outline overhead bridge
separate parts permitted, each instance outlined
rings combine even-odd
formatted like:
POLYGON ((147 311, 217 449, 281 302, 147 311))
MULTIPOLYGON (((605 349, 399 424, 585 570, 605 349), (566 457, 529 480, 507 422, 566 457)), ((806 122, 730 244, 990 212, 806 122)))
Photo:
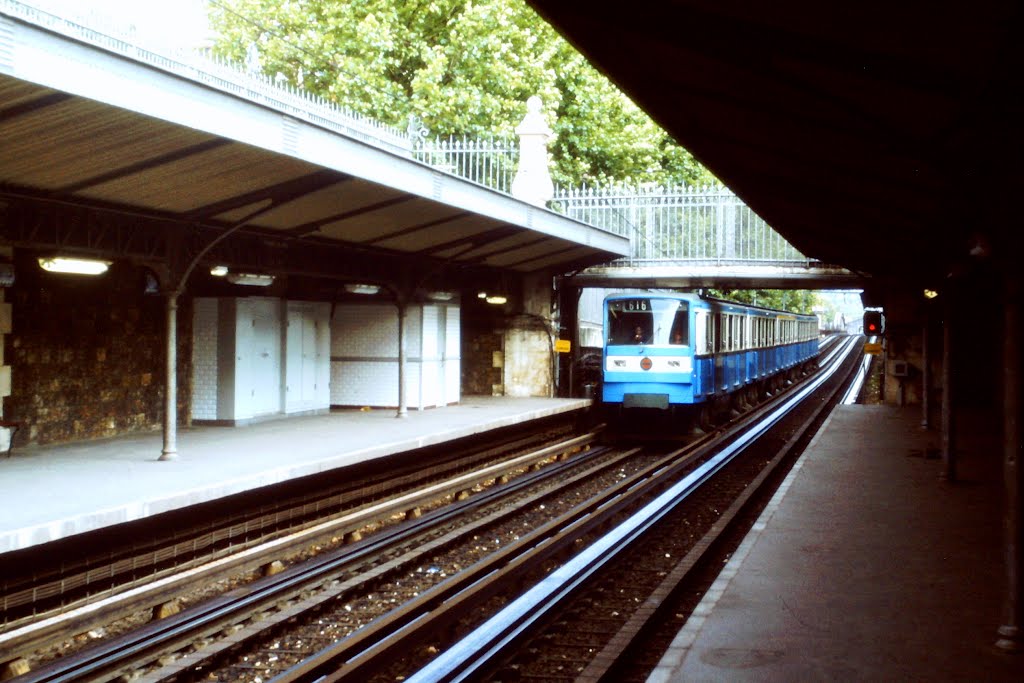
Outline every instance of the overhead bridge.
POLYGON ((566 283, 574 287, 621 288, 697 289, 709 288, 726 289, 862 289, 867 281, 864 277, 841 267, 812 262, 801 265, 796 263, 763 264, 734 262, 728 263, 675 262, 652 262, 644 264, 614 264, 591 267, 566 279, 566 283))
POLYGON ((554 201, 556 209, 577 220, 604 228, 629 239, 629 255, 606 264, 591 266, 564 279, 572 287, 622 288, 627 287, 682 289, 710 288, 733 289, 848 289, 865 287, 866 277, 845 268, 820 262, 801 253, 772 228, 732 191, 722 187, 629 188, 614 187, 559 194, 554 201))

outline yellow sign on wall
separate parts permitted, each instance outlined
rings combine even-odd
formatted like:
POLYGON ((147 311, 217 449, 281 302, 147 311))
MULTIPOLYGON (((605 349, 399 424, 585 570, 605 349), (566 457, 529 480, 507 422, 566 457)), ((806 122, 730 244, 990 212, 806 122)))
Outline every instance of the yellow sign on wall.
POLYGON ((555 343, 555 348, 556 352, 561 353, 566 353, 570 352, 571 348, 571 340, 559 339, 555 343))
POLYGON ((882 351, 882 345, 879 343, 865 343, 864 348, 864 353, 867 355, 880 355, 882 351))

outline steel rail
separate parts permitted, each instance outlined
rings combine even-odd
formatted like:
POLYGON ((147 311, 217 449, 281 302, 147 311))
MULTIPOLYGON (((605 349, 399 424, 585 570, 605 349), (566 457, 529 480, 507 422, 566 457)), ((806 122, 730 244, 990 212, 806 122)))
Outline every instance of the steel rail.
MULTIPOLYGON (((625 653, 636 645, 638 637, 659 619, 666 603, 701 560, 710 554, 712 549, 761 490, 765 483, 780 467, 801 441, 808 436, 812 427, 817 424, 823 412, 833 409, 837 396, 851 381, 851 377, 858 368, 854 365, 825 401, 821 402, 812 413, 730 505, 713 524, 706 535, 667 572, 664 578, 645 600, 645 605, 657 605, 653 609, 639 610, 608 640, 606 645, 577 676, 577 681, 615 681, 615 671, 625 653)), ((851 346, 845 358, 856 349, 851 346)))
POLYGON ((729 442, 743 425, 755 422, 758 414, 772 411, 785 397, 779 394, 757 410, 732 422, 730 431, 723 428, 673 452, 594 499, 587 501, 526 537, 422 595, 394 612, 369 624, 342 641, 301 662, 272 680, 276 683, 320 680, 327 681, 360 680, 370 670, 378 669, 392 654, 427 634, 444 628, 458 617, 463 607, 497 593, 511 582, 518 581, 542 560, 557 556, 574 547, 578 539, 610 523, 611 518, 622 514, 626 508, 635 507, 635 496, 647 493, 649 489, 662 488, 711 449, 729 442))
MULTIPOLYGON (((447 649, 418 672, 406 679, 410 683, 433 683, 441 681, 466 681, 492 664, 502 650, 523 635, 530 627, 556 607, 606 564, 625 551, 694 491, 711 478, 743 450, 821 386, 841 365, 846 355, 838 355, 838 348, 827 367, 793 395, 788 397, 766 417, 622 524, 600 538, 489 619, 464 638, 447 649)), ((341 679, 336 675, 324 677, 325 683, 341 679)), ((847 342, 843 347, 848 352, 853 342, 847 342)))
MULTIPOLYGON (((129 585, 104 597, 91 596, 48 616, 38 617, 31 621, 25 619, 0 634, 0 648, 8 659, 29 654, 68 633, 81 633, 145 609, 169 602, 198 582, 212 583, 257 568, 269 562, 268 557, 276 553, 278 559, 301 551, 317 540, 357 530, 376 520, 475 485, 473 474, 456 476, 435 484, 430 492, 417 496, 415 491, 379 502, 356 505, 344 513, 333 512, 327 521, 297 525, 297 531, 269 533, 270 541, 241 543, 235 552, 212 553, 204 563, 188 562, 183 567, 158 573, 140 585, 129 585)), ((533 437, 526 436, 439 464, 450 471, 471 470, 480 460, 492 458, 503 448, 513 450, 527 445, 533 437)), ((594 432, 569 439, 550 447, 551 454, 561 448, 585 447, 599 436, 594 432)), ((522 456, 524 465, 548 457, 549 451, 543 449, 522 456)), ((28 593, 47 595, 58 589, 42 583, 25 589, 28 593)), ((61 590, 80 582, 76 575, 57 578, 61 590)), ((291 509, 304 510, 312 505, 314 509, 327 511, 331 506, 300 502, 291 509)), ((507 467, 514 470, 518 463, 510 466, 497 463, 492 468, 478 471, 487 475, 507 467)), ((122 558, 114 561, 117 566, 135 567, 135 563, 122 558)), ((409 473, 398 484, 410 485, 414 483, 409 473)), ((280 510, 263 514, 277 517, 280 510)))
MULTIPOLYGON (((218 598, 177 615, 153 622, 133 632, 42 667, 20 679, 26 683, 87 680, 134 667, 160 653, 194 642, 198 638, 238 622, 246 615, 264 606, 281 603, 284 594, 300 592, 370 558, 453 520, 472 509, 486 505, 550 478, 560 477, 565 469, 579 466, 579 460, 559 462, 552 466, 519 477, 500 487, 492 487, 475 496, 424 515, 415 525, 386 528, 365 541, 313 560, 279 574, 265 578, 248 587, 244 596, 218 598)), ((408 511, 411 501, 435 500, 445 491, 462 490, 514 470, 529 467, 541 461, 591 443, 596 434, 591 433, 539 450, 430 487, 433 496, 418 491, 407 495, 400 501, 380 504, 370 518, 379 519, 389 511, 408 511), (455 482, 459 486, 444 486, 455 482)), ((598 465, 599 469, 615 466, 624 456, 598 465)), ((598 447, 587 453, 590 458, 608 450, 598 447)), ((274 543, 269 545, 275 556, 280 556, 274 543)))

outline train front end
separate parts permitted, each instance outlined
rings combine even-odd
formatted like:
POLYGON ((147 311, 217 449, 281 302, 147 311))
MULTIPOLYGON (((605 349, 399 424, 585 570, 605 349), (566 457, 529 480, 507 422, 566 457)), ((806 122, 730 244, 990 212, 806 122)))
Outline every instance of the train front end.
POLYGON ((691 301, 683 296, 611 295, 605 299, 604 312, 605 341, 603 367, 602 402, 609 407, 620 406, 625 409, 640 408, 666 410, 673 406, 694 404, 693 378, 694 366, 691 301))

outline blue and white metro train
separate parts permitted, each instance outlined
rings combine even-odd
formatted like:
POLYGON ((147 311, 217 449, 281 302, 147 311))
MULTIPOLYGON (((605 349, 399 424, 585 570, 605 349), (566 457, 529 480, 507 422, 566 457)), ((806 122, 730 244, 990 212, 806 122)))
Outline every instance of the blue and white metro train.
POLYGON ((816 317, 680 293, 611 294, 604 299, 604 339, 602 401, 611 410, 641 408, 675 411, 707 428, 717 413, 737 404, 756 402, 757 393, 774 391, 816 362, 818 353, 819 325, 816 317))

